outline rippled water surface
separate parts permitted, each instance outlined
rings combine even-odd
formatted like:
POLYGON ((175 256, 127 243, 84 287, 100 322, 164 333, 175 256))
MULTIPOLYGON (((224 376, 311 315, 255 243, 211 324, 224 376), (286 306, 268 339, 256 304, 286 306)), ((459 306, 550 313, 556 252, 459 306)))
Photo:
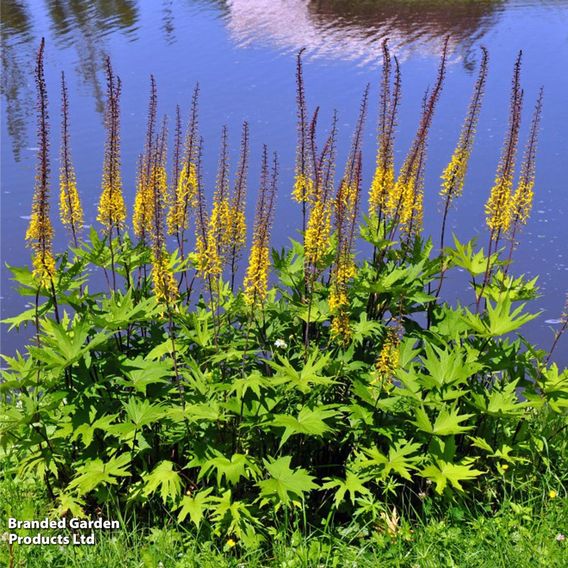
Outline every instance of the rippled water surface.
MULTIPOLYGON (((529 338, 547 347, 561 312, 568 281, 568 1, 412 0, 208 0, 97 0, 80 2, 71 0, 2 0, 2 62, 2 213, 1 242, 3 263, 22 264, 29 260, 23 241, 33 192, 35 149, 34 89, 33 72, 35 52, 42 36, 46 38, 46 69, 52 126, 53 191, 56 195, 60 72, 65 70, 70 90, 72 148, 88 224, 95 223, 102 162, 104 81, 101 68, 104 54, 110 54, 123 83, 122 116, 123 177, 128 205, 133 203, 136 161, 143 145, 150 72, 157 77, 160 111, 172 116, 178 102, 187 116, 191 92, 197 80, 201 87, 201 130, 205 139, 205 175, 209 188, 213 185, 222 124, 227 124, 235 149, 242 120, 250 121, 253 158, 258 156, 262 142, 279 152, 283 166, 273 244, 281 246, 298 230, 300 216, 289 196, 293 175, 295 139, 294 55, 302 46, 307 48, 305 70, 309 106, 319 105, 322 124, 329 121, 334 108, 340 113, 340 163, 344 160, 362 89, 370 81, 373 99, 366 130, 364 183, 367 188, 373 168, 381 39, 387 36, 402 65, 403 97, 397 137, 397 159, 400 163, 415 131, 423 92, 433 83, 442 42, 450 34, 451 65, 431 134, 426 175, 425 232, 439 234, 439 176, 455 145, 473 85, 482 44, 490 50, 490 69, 485 101, 464 194, 451 214, 450 228, 462 238, 477 236, 485 244, 483 205, 493 179, 506 124, 512 66, 519 48, 524 52, 522 80, 526 108, 522 136, 526 136, 530 112, 541 84, 546 88, 533 214, 516 255, 515 273, 540 274, 541 296, 535 306, 543 312, 526 330, 529 338)), ((13 292, 9 274, 2 268, 2 316, 15 315, 27 302, 13 292)), ((2 335, 2 352, 12 352, 22 341, 14 334, 2 335)), ((463 291, 462 282, 448 281, 447 295, 457 299, 463 291)), ((65 241, 64 230, 56 223, 56 247, 65 241)), ((557 360, 568 363, 566 343, 559 348, 557 360)), ((258 160, 252 160, 251 181, 258 177, 258 160)), ((250 214, 255 190, 252 184, 250 214)))

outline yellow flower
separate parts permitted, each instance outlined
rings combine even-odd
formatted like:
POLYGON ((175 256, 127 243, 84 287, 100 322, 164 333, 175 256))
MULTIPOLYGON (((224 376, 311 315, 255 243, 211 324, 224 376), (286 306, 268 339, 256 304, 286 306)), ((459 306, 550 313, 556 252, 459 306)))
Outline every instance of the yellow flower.
POLYGON ((61 174, 60 181, 60 215, 62 224, 68 227, 73 227, 75 231, 81 229, 83 222, 83 211, 78 193, 74 169, 70 169, 67 175, 61 174))
POLYGON ((107 133, 103 166, 102 191, 99 203, 97 220, 102 223, 107 230, 122 227, 126 218, 126 210, 122 190, 122 185, 120 169, 120 137, 119 133, 120 119, 119 109, 120 87, 120 79, 114 75, 109 58, 106 58, 106 67, 108 95, 105 111, 105 125, 107 133))
POLYGON ((71 159, 69 137, 69 123, 67 90, 64 73, 62 73, 62 131, 60 155, 61 155, 60 178, 60 216, 62 224, 71 230, 74 240, 74 244, 77 245, 77 233, 82 228, 83 222, 83 213, 77 189, 76 176, 74 168, 71 159))
POLYGON ((232 548, 236 546, 236 541, 231 538, 229 539, 228 539, 226 544, 228 548, 232 548))
POLYGON ((391 163, 387 166, 381 165, 377 165, 369 193, 369 215, 375 214, 378 210, 385 211, 388 202, 393 200, 393 194, 395 182, 394 166, 391 163))
POLYGON ((55 260, 50 250, 46 250, 44 251, 40 251, 34 252, 32 261, 33 265, 33 277, 40 286, 45 287, 50 287, 56 272, 55 260))
POLYGON ((43 55, 45 42, 42 38, 38 54, 35 72, 38 89, 38 129, 39 135, 38 143, 39 147, 36 171, 36 176, 30 221, 25 237, 33 251, 32 261, 33 265, 33 275, 39 285, 48 288, 52 283, 56 272, 55 263, 52 251, 53 231, 49 213, 50 206, 49 199, 49 163, 47 109, 47 92, 44 77, 43 55))
POLYGON ((507 471, 509 469, 509 465, 507 464, 501 464, 501 468, 503 471, 507 471))
POLYGON ((332 320, 331 327, 331 336, 336 340, 344 344, 347 344, 351 338, 352 334, 349 317, 348 313, 342 308, 338 313, 334 315, 332 320))
POLYGON ((313 179, 304 173, 298 172, 295 177, 294 187, 292 194, 294 200, 299 203, 311 202, 313 198, 314 190, 314 183, 313 179))
POLYGON ((304 240, 305 261, 308 264, 316 267, 329 246, 329 242, 331 226, 331 209, 329 205, 325 203, 320 195, 315 202, 311 210, 306 229, 304 240))
POLYGON ((172 204, 167 217, 169 235, 177 232, 188 228, 188 209, 193 209, 197 207, 198 188, 197 171, 196 163, 185 163, 180 173, 175 192, 172 198, 172 204))
POLYGON ((446 167, 442 175, 442 187, 440 193, 441 197, 446 197, 450 202, 462 194, 470 153, 470 148, 458 146, 455 150, 448 165, 446 167))
POLYGON ((491 231, 505 233, 510 227, 512 218, 511 199, 511 192, 513 183, 511 175, 506 177, 497 177, 487 202, 485 206, 486 220, 487 225, 491 231))
POLYGON ((548 494, 550 499, 555 499, 558 495, 557 491, 553 490, 550 490, 548 494))
POLYGON ((244 293, 245 301, 250 305, 255 305, 260 304, 265 300, 267 293, 268 275, 270 264, 268 247, 259 245, 258 243, 253 243, 250 253, 248 266, 244 282, 244 293))
POLYGON ((154 287, 154 291, 156 298, 159 303, 172 304, 178 299, 179 295, 178 287, 170 265, 168 256, 166 251, 163 249, 160 251, 153 251, 152 260, 153 260, 152 277, 154 287))
POLYGON ((398 368, 400 355, 399 350, 400 341, 397 334, 394 330, 389 330, 386 337, 381 350, 375 364, 375 368, 378 374, 383 377, 388 378, 392 377, 398 368))

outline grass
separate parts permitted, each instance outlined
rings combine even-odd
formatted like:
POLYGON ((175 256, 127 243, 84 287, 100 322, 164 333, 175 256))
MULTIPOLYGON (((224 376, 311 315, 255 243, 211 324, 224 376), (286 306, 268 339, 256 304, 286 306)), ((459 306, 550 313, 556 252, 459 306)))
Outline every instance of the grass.
MULTIPOLYGON (((349 567, 374 568, 378 566, 420 568, 458 567, 551 568, 567 566, 567 542, 560 535, 568 534, 568 509, 565 498, 541 496, 531 502, 520 503, 506 502, 493 514, 474 514, 454 507, 445 517, 432 518, 425 524, 410 524, 402 520, 394 533, 382 527, 360 528, 354 523, 333 536, 322 534, 302 535, 298 532, 276 533, 262 551, 243 551, 238 543, 233 547, 219 539, 217 543, 201 541, 195 534, 174 523, 150 528, 132 520, 123 524, 120 530, 112 532, 98 531, 94 546, 39 546, 12 545, 12 567, 43 568, 47 567, 86 568, 136 568, 141 567, 186 568, 261 567, 306 568, 349 567)), ((41 519, 47 514, 48 505, 41 486, 31 482, 25 486, 5 479, 0 485, 0 506, 2 527, 7 527, 7 518, 13 515, 20 519, 41 519)), ((4 541, 0 548, 0 563, 10 567, 10 548, 4 541)), ((18 530, 20 536, 37 532, 18 530)))

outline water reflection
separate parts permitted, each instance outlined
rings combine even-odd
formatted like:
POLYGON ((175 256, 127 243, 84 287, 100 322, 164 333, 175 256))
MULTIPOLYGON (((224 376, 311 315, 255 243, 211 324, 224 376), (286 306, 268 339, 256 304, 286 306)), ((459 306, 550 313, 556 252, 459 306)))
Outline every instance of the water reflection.
POLYGON ((24 2, 14 1, 3 3, 1 13, 0 37, 2 46, 0 53, 2 68, 0 87, 1 93, 5 101, 5 117, 7 130, 12 141, 15 160, 19 161, 22 148, 25 144, 26 125, 33 111, 33 105, 29 105, 34 98, 28 83, 26 70, 33 69, 33 53, 25 51, 21 46, 31 42, 33 38, 31 17, 27 7, 24 2))
MULTIPOLYGON (((453 0, 450 9, 444 0, 371 0, 363 2, 351 0, 191 0, 187 4, 208 4, 224 15, 231 34, 237 45, 243 46, 260 40, 274 44, 284 50, 296 50, 305 46, 315 56, 358 60, 363 63, 380 60, 380 43, 383 37, 390 37, 392 46, 402 58, 417 49, 427 54, 437 52, 445 36, 451 34, 452 50, 460 55, 466 66, 473 65, 472 45, 497 21, 502 0, 453 0)), ((76 72, 82 83, 87 86, 94 100, 96 110, 102 113, 104 89, 100 81, 100 67, 106 51, 105 38, 118 29, 131 40, 136 40, 141 8, 149 7, 136 0, 27 0, 7 0, 3 5, 1 19, 3 75, 1 89, 6 101, 7 129, 12 141, 14 158, 19 162, 26 139, 26 127, 33 111, 32 85, 24 70, 33 68, 33 57, 39 38, 35 37, 33 15, 41 13, 48 18, 50 30, 59 48, 76 50, 76 72)), ((161 12, 161 30, 167 43, 174 44, 177 1, 172 0, 152 2, 151 10, 161 12)))
POLYGON ((76 71, 82 82, 90 88, 97 112, 102 112, 104 91, 100 81, 100 70, 105 54, 105 37, 116 30, 122 30, 134 39, 138 17, 138 8, 135 0, 96 0, 87 2, 80 0, 47 0, 43 3, 12 0, 2 3, 1 19, 2 55, 2 94, 5 98, 7 129, 12 141, 14 160, 19 161, 26 142, 27 126, 33 113, 35 97, 32 84, 26 71, 33 69, 33 60, 39 39, 34 32, 33 14, 39 12, 40 5, 49 20, 49 27, 59 48, 74 48, 77 52, 76 71))
POLYGON ((228 25, 235 40, 242 46, 258 40, 267 40, 284 49, 295 50, 305 46, 314 54, 333 58, 356 59, 363 63, 380 60, 380 42, 385 37, 389 37, 400 58, 418 50, 427 53, 439 53, 445 36, 450 35, 452 51, 457 51, 467 66, 472 65, 471 48, 490 27, 494 25, 500 13, 503 2, 499 0, 460 1, 446 2, 438 0, 372 0, 363 2, 351 0, 228 0, 228 25))

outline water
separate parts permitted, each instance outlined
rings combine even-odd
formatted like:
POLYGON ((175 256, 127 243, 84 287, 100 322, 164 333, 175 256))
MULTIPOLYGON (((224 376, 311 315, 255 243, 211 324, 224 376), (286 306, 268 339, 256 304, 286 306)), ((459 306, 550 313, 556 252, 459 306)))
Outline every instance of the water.
MULTIPOLYGON (((306 46, 305 73, 309 107, 320 106, 321 125, 328 125, 334 108, 340 112, 340 164, 344 160, 363 88, 370 81, 373 95, 365 136, 365 188, 372 176, 381 42, 387 35, 403 69, 403 101, 397 136, 397 162, 402 160, 414 133, 424 90, 433 83, 442 42, 450 33, 451 59, 448 76, 431 131, 426 176, 425 233, 439 235, 439 176, 452 152, 466 110, 483 44, 490 50, 490 68, 485 99, 465 190, 450 218, 450 228, 462 239, 478 236, 485 245, 483 204, 492 183, 506 125, 512 65, 519 49, 524 51, 522 82, 526 97, 522 141, 527 134, 530 113, 541 85, 545 86, 545 102, 538 158, 534 210, 516 255, 515 274, 540 275, 541 296, 534 306, 543 313, 525 329, 528 338, 547 348, 568 291, 568 186, 568 0, 471 1, 411 0, 350 2, 346 0, 184 0, 100 0, 82 3, 70 0, 4 0, 2 10, 2 233, 2 262, 18 265, 28 261, 29 253, 23 245, 33 190, 35 151, 34 85, 33 76, 34 56, 41 37, 46 37, 46 76, 50 97, 53 175, 52 192, 56 196, 60 71, 65 70, 70 93, 71 143, 87 224, 94 224, 99 193, 103 143, 102 112, 105 88, 101 62, 108 53, 123 82, 122 117, 123 177, 127 204, 133 204, 136 162, 143 145, 150 73, 154 73, 158 84, 160 113, 174 114, 178 102, 187 116, 192 89, 199 80, 202 94, 200 108, 201 130, 205 139, 205 171, 209 189, 213 184, 222 124, 228 124, 233 150, 231 163, 235 167, 240 125, 244 119, 251 123, 252 157, 249 215, 252 211, 261 144, 265 143, 280 153, 282 172, 273 243, 281 247, 297 232, 300 213, 288 197, 293 179, 295 135, 295 97, 294 70, 296 50, 306 46)), ((2 317, 11 316, 23 308, 26 300, 14 294, 8 272, 2 268, 2 317)), ((21 337, 3 332, 2 352, 11 353, 22 343, 21 337)), ((448 280, 447 293, 455 298, 463 292, 462 282, 448 280)), ((556 359, 568 364, 567 340, 559 346, 556 359)), ((56 221, 56 246, 62 247, 67 236, 56 221)))

